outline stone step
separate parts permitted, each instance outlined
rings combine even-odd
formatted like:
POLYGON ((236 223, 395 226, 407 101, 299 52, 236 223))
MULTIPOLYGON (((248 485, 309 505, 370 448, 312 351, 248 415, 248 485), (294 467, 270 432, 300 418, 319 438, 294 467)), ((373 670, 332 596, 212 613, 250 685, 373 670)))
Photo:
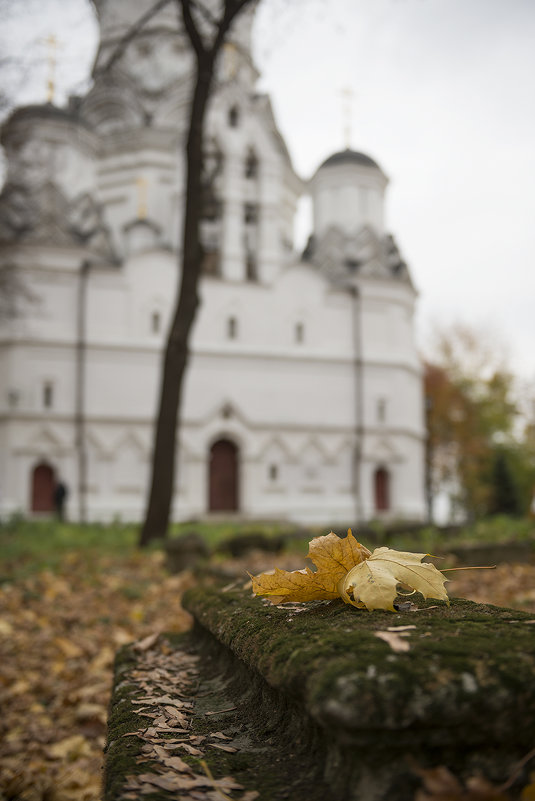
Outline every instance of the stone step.
MULTIPOLYGON (((196 619, 191 646, 200 657, 203 692, 198 695, 192 728, 206 727, 206 704, 233 711, 221 713, 235 754, 224 753, 224 764, 215 765, 214 775, 230 775, 248 790, 259 792, 259 801, 334 799, 348 801, 412 801, 421 782, 420 769, 445 765, 461 779, 480 774, 499 785, 509 778, 517 763, 535 746, 535 615, 455 599, 450 605, 421 602, 419 610, 394 613, 361 611, 337 601, 275 607, 251 595, 250 590, 200 585, 188 592, 183 603, 196 619), (215 688, 221 695, 199 697, 215 688)), ((526 783, 529 767, 517 774, 516 787, 526 783)), ((110 794, 105 801, 130 797, 110 794)))

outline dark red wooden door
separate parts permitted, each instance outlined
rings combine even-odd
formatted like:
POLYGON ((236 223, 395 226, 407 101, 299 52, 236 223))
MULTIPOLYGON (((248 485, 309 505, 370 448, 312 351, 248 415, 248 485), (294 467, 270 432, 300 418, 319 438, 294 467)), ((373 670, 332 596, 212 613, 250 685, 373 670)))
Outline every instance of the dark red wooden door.
POLYGON ((209 511, 238 511, 238 448, 234 443, 228 440, 222 439, 214 443, 210 452, 209 479, 209 511))
POLYGON ((31 506, 32 512, 53 512, 54 508, 54 498, 55 476, 53 468, 49 464, 41 463, 34 468, 32 475, 32 489, 31 506))
POLYGON ((374 480, 375 502, 376 511, 387 511, 390 507, 390 498, 389 475, 388 471, 384 468, 378 468, 375 473, 374 480))

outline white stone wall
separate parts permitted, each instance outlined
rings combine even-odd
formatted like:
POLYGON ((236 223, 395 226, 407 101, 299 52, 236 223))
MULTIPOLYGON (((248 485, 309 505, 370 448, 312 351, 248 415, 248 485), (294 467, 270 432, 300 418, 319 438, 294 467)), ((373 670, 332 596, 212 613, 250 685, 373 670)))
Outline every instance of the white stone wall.
MULTIPOLYGON (((379 467, 389 470, 391 507, 381 516, 419 518, 424 515, 422 386, 420 366, 413 338, 414 290, 408 280, 395 280, 381 261, 385 175, 369 165, 335 165, 319 171, 312 182, 315 237, 325 239, 325 264, 301 263, 292 250, 294 213, 303 184, 295 173, 276 127, 268 99, 255 93, 256 72, 248 53, 251 17, 247 15, 237 33, 243 47, 221 59, 219 90, 210 103, 205 141, 220 150, 224 164, 214 187, 222 202, 222 217, 212 227, 220 249, 221 275, 202 278, 202 304, 194 328, 183 402, 173 515, 177 520, 206 515, 208 504, 208 464, 211 445, 222 437, 232 440, 239 448, 239 513, 244 516, 284 518, 321 524, 355 524, 358 517, 375 518, 374 475, 379 467), (330 243, 369 258, 364 271, 342 282, 327 270, 330 243), (256 175, 246 177, 244 164, 251 151, 259 163, 256 175), (257 222, 245 222, 245 204, 256 205, 257 222), (255 255, 256 280, 247 271, 247 252, 255 255), (333 226, 350 238, 344 243, 329 234, 333 226), (237 109, 237 125, 230 125, 230 109, 237 109)), ((52 215, 36 240, 15 241, 0 257, 17 262, 37 297, 20 319, 0 322, 0 515, 31 510, 31 470, 45 460, 69 486, 68 514, 76 520, 80 509, 77 431, 80 300, 85 297, 83 418, 87 469, 86 501, 89 519, 140 519, 145 506, 162 352, 180 277, 180 249, 185 171, 183 154, 190 60, 176 50, 175 21, 162 14, 165 35, 151 33, 121 65, 114 87, 98 80, 82 104, 83 125, 73 115, 36 109, 14 122, 6 140, 9 181, 40 190, 50 185, 67 204, 59 220, 52 215), (77 237, 71 233, 70 209, 76 209, 77 237), (89 224, 101 238, 79 237, 89 224)), ((116 2, 99 2, 106 48, 125 22, 116 2)), ((146 0, 135 0, 138 11, 146 0)))

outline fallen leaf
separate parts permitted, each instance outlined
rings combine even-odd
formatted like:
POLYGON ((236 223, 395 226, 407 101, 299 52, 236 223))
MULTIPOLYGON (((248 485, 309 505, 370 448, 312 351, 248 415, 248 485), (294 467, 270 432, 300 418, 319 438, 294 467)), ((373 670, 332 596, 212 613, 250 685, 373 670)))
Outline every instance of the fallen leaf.
POLYGON ((273 605, 289 602, 303 602, 315 600, 339 598, 338 583, 354 566, 367 559, 371 555, 369 550, 356 541, 350 530, 346 538, 340 538, 332 532, 325 536, 314 538, 309 544, 308 557, 318 569, 314 573, 308 566, 302 570, 288 572, 277 568, 273 574, 265 573, 256 577, 251 576, 255 595, 267 596, 273 605))
POLYGON ((422 594, 424 598, 430 597, 448 601, 448 597, 443 585, 447 580, 435 566, 429 563, 420 563, 426 554, 396 551, 383 546, 375 550, 371 556, 351 569, 340 583, 340 593, 343 600, 360 608, 365 607, 369 610, 382 609, 394 611, 394 601, 398 594, 398 585, 403 584, 422 594))
POLYGON ((235 753, 240 749, 238 749, 234 747, 222 744, 220 744, 210 743, 209 745, 213 748, 214 748, 230 753, 235 753))
POLYGON ((376 631, 375 636, 386 642, 394 652, 406 652, 410 650, 410 646, 406 639, 403 639, 404 636, 388 630, 386 631, 376 631))
POLYGON ((145 651, 151 648, 156 642, 160 636, 160 632, 156 632, 142 639, 137 641, 133 644, 133 648, 139 651, 145 651))
POLYGON ((401 625, 399 626, 390 626, 385 629, 389 632, 402 632, 410 630, 413 630, 417 628, 415 625, 401 625))
POLYGON ((179 747, 186 751, 189 754, 193 756, 203 756, 203 751, 189 744, 189 743, 184 742, 179 744, 179 747))
POLYGON ((90 745, 86 739, 80 735, 73 735, 51 745, 47 749, 50 756, 55 759, 62 759, 68 761, 72 761, 77 759, 83 755, 88 755, 91 751, 90 745))
POLYGON ((467 780, 465 788, 445 766, 440 766, 432 769, 422 769, 417 771, 423 780, 424 788, 417 791, 414 801, 508 801, 507 797, 496 787, 481 777, 472 777, 467 780))
POLYGON ((215 711, 208 711, 204 712, 205 716, 209 716, 221 714, 233 711, 237 709, 237 708, 238 707, 235 706, 224 709, 215 711))
POLYGON ((267 596, 272 604, 318 600, 327 600, 339 597, 346 603, 369 610, 382 609, 394 611, 394 601, 399 593, 399 585, 404 585, 422 594, 424 598, 430 597, 449 601, 444 586, 446 579, 434 565, 420 562, 427 555, 396 551, 385 547, 379 548, 372 553, 355 539, 349 529, 347 537, 340 538, 332 532, 325 536, 315 538, 309 544, 308 556, 318 569, 315 573, 308 567, 301 570, 289 572, 278 569, 252 578, 255 595, 267 596))
POLYGON ((56 637, 54 640, 55 643, 62 652, 66 658, 77 658, 83 655, 83 652, 81 648, 70 640, 66 638, 62 637, 56 637))
POLYGON ((9 621, 0 618, 0 636, 6 636, 6 637, 11 635, 13 631, 13 627, 9 621))

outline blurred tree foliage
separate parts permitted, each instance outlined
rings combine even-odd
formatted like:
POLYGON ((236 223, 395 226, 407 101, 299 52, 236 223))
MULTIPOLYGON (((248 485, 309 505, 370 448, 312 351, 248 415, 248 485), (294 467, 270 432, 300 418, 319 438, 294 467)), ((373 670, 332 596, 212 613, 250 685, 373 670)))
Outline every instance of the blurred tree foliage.
POLYGON ((515 396, 515 378, 507 368, 505 358, 499 346, 468 326, 457 325, 438 333, 434 360, 425 364, 426 417, 428 434, 426 466, 426 484, 429 517, 433 516, 433 502, 439 492, 446 490, 451 498, 453 510, 470 520, 492 514, 524 515, 528 513, 535 484, 535 438, 532 425, 522 424, 518 401, 515 396))

